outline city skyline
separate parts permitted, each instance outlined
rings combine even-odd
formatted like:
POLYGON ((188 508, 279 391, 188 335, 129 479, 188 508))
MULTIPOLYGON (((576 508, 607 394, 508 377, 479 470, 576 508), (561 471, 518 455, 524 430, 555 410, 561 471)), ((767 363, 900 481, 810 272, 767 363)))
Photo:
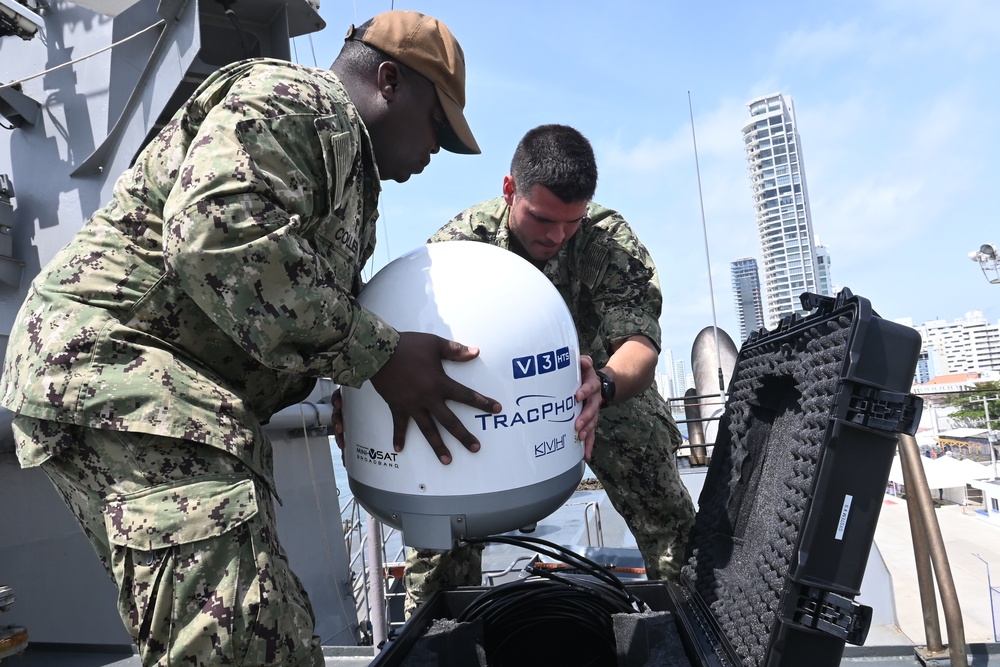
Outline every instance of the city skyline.
MULTIPOLYGON (((527 129, 551 121, 578 127, 593 143, 601 171, 595 201, 620 211, 642 239, 658 267, 663 290, 662 345, 686 360, 697 332, 716 323, 735 340, 740 334, 730 291, 730 261, 759 254, 741 128, 747 116, 746 101, 778 91, 792 97, 806 152, 813 226, 834 261, 833 282, 865 298, 886 319, 909 317, 918 322, 954 317, 978 308, 991 323, 1000 320, 1000 285, 990 285, 967 254, 984 243, 1000 242, 993 193, 1000 176, 1000 125, 994 120, 1000 89, 988 85, 1000 55, 1000 4, 978 0, 943 5, 929 0, 803 4, 780 0, 764 6, 731 4, 721 13, 711 6, 671 1, 578 2, 573 4, 509 2, 498 12, 474 3, 395 1, 396 9, 415 9, 444 19, 462 43, 468 64, 467 118, 484 152, 479 156, 436 154, 428 168, 405 184, 384 183, 377 249, 365 276, 417 246, 460 210, 500 193, 514 147, 527 129), (692 118, 699 162, 696 170, 692 118)), ((317 36, 295 38, 295 59, 326 68, 338 51, 347 26, 390 8, 389 3, 321 3, 320 11, 329 26, 317 36)))

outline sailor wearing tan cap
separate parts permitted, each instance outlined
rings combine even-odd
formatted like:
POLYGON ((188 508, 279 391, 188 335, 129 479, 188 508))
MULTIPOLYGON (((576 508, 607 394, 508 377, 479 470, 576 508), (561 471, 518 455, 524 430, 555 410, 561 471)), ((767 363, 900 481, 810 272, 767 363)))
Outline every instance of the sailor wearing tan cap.
MULTIPOLYGON (((358 28, 351 26, 345 39, 363 43, 411 69, 433 84, 438 99, 448 124, 441 130, 440 147, 455 153, 476 154, 481 152, 463 113, 465 105, 465 79, 466 75, 464 54, 458 42, 444 24, 434 18, 410 11, 392 11, 380 15, 358 28)), ((347 46, 332 68, 343 77, 345 73, 337 66, 349 51, 347 46)))
POLYGON ((465 117, 465 64, 461 47, 442 22, 414 12, 392 11, 351 29, 330 72, 265 58, 236 62, 210 75, 118 180, 113 197, 36 278, 13 328, 0 387, 0 403, 16 413, 14 429, 21 466, 43 468, 66 500, 119 589, 119 612, 146 665, 323 665, 308 597, 289 567, 275 530, 272 447, 262 427, 273 413, 304 398, 321 376, 355 387, 369 380, 392 408, 397 446, 413 418, 444 463, 451 459, 436 425, 440 423, 471 451, 480 446, 445 403, 454 400, 483 411, 500 411, 498 403, 448 378, 441 360, 470 361, 479 351, 432 335, 397 331, 355 303, 362 268, 374 250, 380 180, 404 181, 423 170, 440 148, 461 153, 480 152, 465 117))

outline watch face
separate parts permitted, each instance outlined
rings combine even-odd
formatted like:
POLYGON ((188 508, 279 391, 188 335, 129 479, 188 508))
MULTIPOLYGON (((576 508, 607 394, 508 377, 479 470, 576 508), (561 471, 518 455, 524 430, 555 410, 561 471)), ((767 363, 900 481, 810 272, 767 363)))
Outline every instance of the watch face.
POLYGON ((607 405, 613 401, 615 394, 615 384, 613 380, 601 371, 596 371, 601 381, 601 396, 603 405, 607 405))

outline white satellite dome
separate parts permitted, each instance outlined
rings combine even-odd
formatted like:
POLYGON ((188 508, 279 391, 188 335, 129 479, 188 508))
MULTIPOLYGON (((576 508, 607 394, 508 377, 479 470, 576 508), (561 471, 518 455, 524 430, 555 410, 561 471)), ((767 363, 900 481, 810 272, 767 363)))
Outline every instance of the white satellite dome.
POLYGON ((403 452, 393 452, 391 412, 379 394, 366 382, 360 389, 342 388, 346 463, 351 491, 363 507, 381 521, 402 531, 403 543, 419 548, 448 549, 462 537, 483 537, 531 526, 561 506, 573 493, 584 473, 583 444, 576 439, 574 423, 581 410, 573 396, 580 384, 579 343, 572 317, 556 288, 532 264, 510 252, 485 243, 456 241, 427 245, 397 259, 378 272, 360 294, 358 301, 398 330, 431 333, 480 348, 480 356, 469 362, 443 362, 447 373, 456 380, 500 402, 503 410, 496 415, 453 402, 449 405, 468 430, 480 440, 481 450, 473 454, 439 425, 453 459, 450 465, 442 465, 414 422, 410 421, 403 452))

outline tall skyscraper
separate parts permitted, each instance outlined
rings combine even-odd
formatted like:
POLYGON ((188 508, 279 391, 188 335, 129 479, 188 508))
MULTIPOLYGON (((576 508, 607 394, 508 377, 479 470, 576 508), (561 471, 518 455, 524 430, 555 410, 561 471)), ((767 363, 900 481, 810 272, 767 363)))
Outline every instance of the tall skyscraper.
POLYGON ((933 353, 933 348, 929 348, 921 351, 919 354, 913 384, 922 384, 927 382, 935 376, 934 368, 932 359, 933 353))
POLYGON ((656 381, 660 394, 666 399, 676 396, 673 375, 674 363, 672 350, 669 348, 662 348, 660 354, 660 361, 664 370, 662 372, 658 366, 656 372, 656 381))
POLYGON ((740 327, 740 342, 746 341, 751 332, 758 330, 764 326, 763 308, 758 269, 756 260, 752 258, 742 258, 731 263, 732 288, 740 327))
POLYGON ((675 359, 673 373, 674 390, 677 397, 683 396, 688 388, 694 387, 693 375, 686 370, 686 365, 683 359, 675 359))
POLYGON ((831 271, 831 260, 828 248, 821 243, 817 237, 815 248, 817 284, 817 293, 828 296, 834 296, 835 288, 832 278, 831 271))
POLYGON ((750 117, 742 129, 751 183, 763 264, 764 294, 769 328, 775 326, 781 318, 802 310, 799 295, 804 291, 818 292, 815 248, 801 148, 792 100, 778 93, 752 100, 748 105, 750 117))

